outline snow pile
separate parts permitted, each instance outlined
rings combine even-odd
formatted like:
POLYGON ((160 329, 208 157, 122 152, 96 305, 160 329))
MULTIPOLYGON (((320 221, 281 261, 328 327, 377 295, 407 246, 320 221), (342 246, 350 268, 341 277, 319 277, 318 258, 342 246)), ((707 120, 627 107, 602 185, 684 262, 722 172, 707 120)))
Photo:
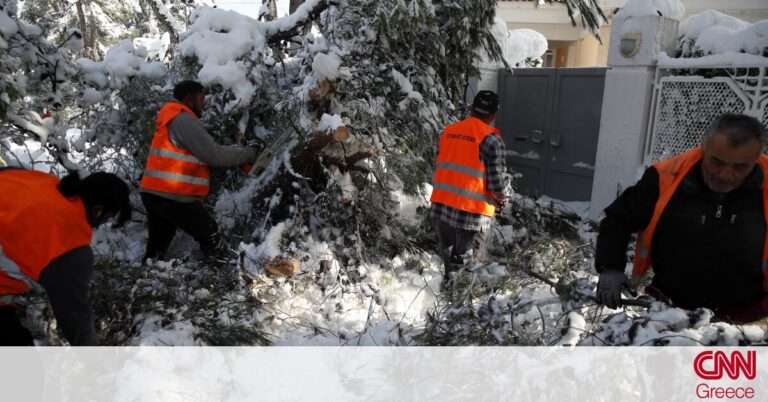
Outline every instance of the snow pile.
POLYGON ((262 276, 253 290, 257 298, 268 301, 265 305, 265 314, 271 317, 267 330, 274 345, 319 345, 336 346, 341 345, 362 346, 407 345, 412 344, 426 313, 433 308, 441 276, 438 260, 424 260, 423 270, 415 270, 410 266, 416 261, 423 261, 421 256, 404 253, 394 258, 388 266, 364 264, 345 266, 335 259, 331 246, 323 242, 306 243, 307 253, 301 256, 303 268, 299 278, 289 281, 262 276))
POLYGON ((326 78, 333 81, 339 77, 339 68, 341 64, 341 59, 334 53, 317 53, 314 57, 312 64, 312 70, 321 78, 326 78))
MULTIPOLYGON (((506 23, 501 17, 497 16, 491 32, 501 48, 503 57, 508 65, 513 67, 523 65, 526 60, 530 58, 540 58, 546 51, 548 47, 547 39, 539 32, 529 29, 524 29, 508 30, 506 23)), ((499 62, 492 62, 488 59, 487 55, 483 55, 481 66, 487 69, 495 69, 504 67, 503 63, 499 62)))
POLYGON ((255 87, 248 77, 248 69, 246 63, 238 60, 245 58, 249 55, 254 59, 265 52, 266 42, 262 26, 257 21, 232 11, 221 10, 217 8, 201 7, 195 11, 192 17, 193 22, 180 45, 181 54, 186 57, 195 57, 202 66, 197 78, 205 85, 219 84, 225 89, 232 90, 241 105, 246 105, 251 101, 255 87))
POLYGON ((85 81, 99 89, 108 87, 119 88, 128 84, 130 78, 137 76, 153 79, 161 79, 167 72, 166 66, 159 62, 146 62, 147 52, 143 47, 135 47, 133 41, 126 39, 109 49, 102 63, 85 58, 78 59, 77 63, 85 81))
POLYGON ((0 9, 0 35, 7 39, 18 32, 18 26, 16 22, 8 16, 6 12, 0 9))
POLYGON ((337 114, 329 115, 331 114, 324 113, 322 116, 316 131, 324 133, 337 131, 336 130, 341 127, 345 127, 341 117, 337 114))
POLYGON ((685 14, 685 8, 681 0, 628 0, 615 16, 616 19, 624 19, 632 17, 649 16, 662 16, 677 20, 681 20, 685 14))
POLYGON ((768 56, 768 19, 751 24, 734 17, 726 15, 714 10, 708 10, 701 13, 691 16, 681 23, 680 34, 684 43, 690 43, 695 49, 683 49, 683 53, 693 51, 704 55, 734 53, 746 53, 761 56, 768 56))
POLYGON ((194 338, 199 330, 190 322, 186 320, 163 325, 163 317, 158 315, 151 315, 144 318, 139 327, 139 334, 131 341, 130 346, 199 346, 203 344, 194 338))
POLYGON ((245 268, 253 274, 257 274, 261 273, 261 268, 264 261, 280 255, 281 253, 281 245, 280 243, 283 233, 290 222, 282 222, 269 229, 263 242, 257 246, 250 244, 242 245, 241 250, 245 253, 246 259, 246 263, 245 268))
POLYGON ((147 51, 147 56, 150 60, 155 59, 159 60, 163 59, 170 47, 170 36, 168 33, 164 33, 160 38, 152 37, 142 37, 133 39, 135 47, 143 47, 147 51))
POLYGON ((406 98, 402 100, 399 104, 400 110, 405 110, 408 106, 410 100, 417 102, 423 102, 423 96, 418 92, 414 90, 413 86, 408 78, 401 73, 395 69, 392 69, 392 77, 398 84, 402 93, 406 95, 406 98))

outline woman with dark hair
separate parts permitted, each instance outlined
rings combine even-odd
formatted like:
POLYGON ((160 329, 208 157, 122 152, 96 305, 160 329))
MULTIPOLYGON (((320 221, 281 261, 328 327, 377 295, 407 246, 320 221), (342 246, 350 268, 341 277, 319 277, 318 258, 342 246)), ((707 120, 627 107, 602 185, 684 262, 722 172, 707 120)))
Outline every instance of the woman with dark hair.
POLYGON ((19 321, 13 297, 43 287, 48 295, 58 326, 71 345, 96 345, 96 338, 93 323, 93 316, 88 296, 88 289, 93 270, 94 257, 90 247, 92 230, 115 216, 120 225, 130 218, 129 187, 114 174, 98 172, 81 179, 75 172, 60 180, 54 176, 30 170, 8 168, 0 170, 0 345, 15 346, 33 345, 33 337, 19 321))

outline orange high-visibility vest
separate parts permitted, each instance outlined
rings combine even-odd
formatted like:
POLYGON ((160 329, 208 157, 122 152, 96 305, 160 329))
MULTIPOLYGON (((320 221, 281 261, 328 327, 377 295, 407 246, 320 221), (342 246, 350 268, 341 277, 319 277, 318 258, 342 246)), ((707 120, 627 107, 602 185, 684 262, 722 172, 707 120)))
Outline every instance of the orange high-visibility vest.
MULTIPOLYGON (((702 158, 702 149, 698 147, 684 153, 663 161, 653 164, 659 175, 659 196, 651 219, 647 227, 639 234, 635 251, 633 273, 633 277, 638 278, 646 274, 652 265, 651 254, 651 249, 654 233, 664 211, 679 186, 691 170, 702 158)), ((763 172, 763 210, 764 218, 768 228, 768 156, 762 154, 756 163, 763 172)), ((764 279, 764 287, 768 292, 768 233, 766 233, 761 267, 764 279)))
POLYGON ((487 190, 485 176, 486 169, 480 157, 480 145, 488 135, 498 135, 498 130, 488 125, 481 120, 473 117, 469 117, 445 128, 439 140, 439 149, 432 183, 433 187, 431 202, 441 204, 464 211, 480 215, 493 216, 495 212, 495 205, 487 190))
POLYGON ((88 222, 84 204, 79 197, 65 198, 58 190, 59 180, 55 177, 41 172, 18 169, 13 169, 0 172, 0 241, 0 303, 9 301, 11 295, 23 294, 36 286, 42 272, 52 261, 68 252, 81 247, 91 245, 92 229, 88 222))
POLYGON ((180 103, 172 101, 164 104, 161 108, 156 120, 156 131, 153 138, 143 177, 140 183, 140 189, 175 196, 197 198, 203 198, 209 193, 209 187, 210 171, 208 165, 199 160, 188 150, 175 146, 170 139, 168 126, 175 117, 182 113, 194 114, 188 107, 180 103))

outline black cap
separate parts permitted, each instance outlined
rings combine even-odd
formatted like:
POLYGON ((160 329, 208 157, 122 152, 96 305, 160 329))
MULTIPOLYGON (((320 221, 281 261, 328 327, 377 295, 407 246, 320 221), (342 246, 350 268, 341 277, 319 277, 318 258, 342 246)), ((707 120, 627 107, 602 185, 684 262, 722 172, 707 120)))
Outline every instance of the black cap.
POLYGON ((102 172, 96 172, 83 179, 83 191, 82 195, 85 201, 90 204, 102 206, 108 213, 116 215, 116 225, 121 226, 130 219, 132 210, 129 198, 130 190, 126 183, 114 174, 102 172))
POLYGON ((473 101, 472 107, 472 111, 477 114, 483 116, 488 116, 496 113, 498 109, 499 99, 496 93, 492 91, 486 90, 482 90, 477 93, 473 101))

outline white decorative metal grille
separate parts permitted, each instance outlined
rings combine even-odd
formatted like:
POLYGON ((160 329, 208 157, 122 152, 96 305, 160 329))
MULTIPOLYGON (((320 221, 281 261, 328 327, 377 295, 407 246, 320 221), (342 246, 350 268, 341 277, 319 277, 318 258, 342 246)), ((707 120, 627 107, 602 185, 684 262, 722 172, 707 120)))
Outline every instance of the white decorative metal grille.
POLYGON ((710 72, 727 72, 726 76, 707 78, 700 76, 687 76, 675 75, 678 71, 666 69, 658 69, 654 98, 654 109, 649 127, 650 134, 645 161, 649 164, 682 152, 699 144, 704 133, 715 118, 724 112, 744 113, 754 116, 762 121, 764 125, 768 125, 768 68, 759 68, 717 69, 710 72))

